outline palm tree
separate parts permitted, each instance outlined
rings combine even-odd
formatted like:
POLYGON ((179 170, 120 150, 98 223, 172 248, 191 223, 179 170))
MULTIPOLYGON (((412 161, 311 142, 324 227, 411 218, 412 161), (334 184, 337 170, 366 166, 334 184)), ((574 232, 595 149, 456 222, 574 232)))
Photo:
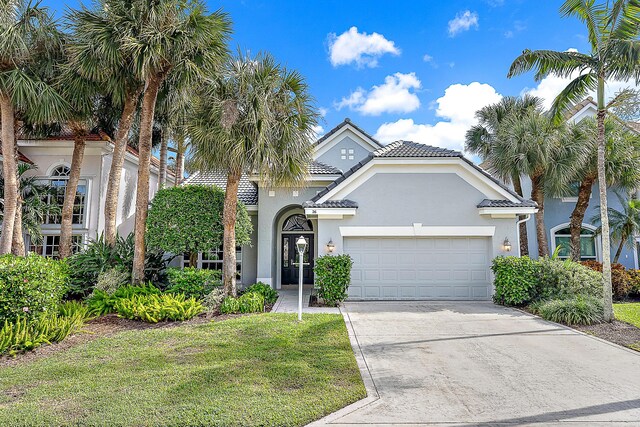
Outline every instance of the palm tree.
MULTIPOLYGON (((607 182, 609 186, 615 186, 630 191, 638 187, 640 180, 640 136, 626 126, 611 118, 606 118, 605 123, 605 147, 606 151, 605 166, 607 182)), ((571 237, 570 242, 571 258, 575 261, 580 261, 581 254, 580 237, 585 214, 589 204, 593 186, 597 179, 597 124, 594 119, 582 120, 579 125, 587 134, 587 142, 589 150, 589 155, 581 166, 575 181, 578 182, 577 201, 570 218, 571 237)))
POLYGON ((544 220, 544 204, 545 194, 565 191, 576 171, 576 165, 580 164, 586 154, 584 136, 576 126, 565 123, 557 124, 539 109, 531 108, 522 115, 511 115, 504 120, 491 153, 490 162, 497 171, 510 171, 517 174, 528 176, 532 184, 531 197, 538 205, 538 210, 535 215, 535 222, 539 256, 549 256, 549 249, 544 220))
MULTIPOLYGON (((541 109, 542 99, 527 95, 522 97, 504 97, 497 103, 482 108, 475 113, 478 124, 471 127, 466 134, 465 149, 470 152, 479 156, 491 172, 505 181, 512 183, 517 194, 523 197, 520 172, 511 165, 501 164, 509 167, 505 170, 496 170, 491 161, 492 156, 502 124, 508 116, 515 115, 521 117, 530 109, 541 109)), ((520 225, 520 255, 528 255, 528 237, 526 225, 523 221, 520 225)))
POLYGON ((269 55, 259 55, 254 58, 242 55, 229 61, 219 76, 212 78, 199 97, 194 100, 194 112, 188 125, 193 154, 192 165, 201 170, 215 170, 227 172, 227 181, 223 214, 224 229, 223 246, 223 279, 225 294, 236 295, 236 247, 235 230, 238 186, 242 173, 256 173, 264 183, 276 186, 301 186, 308 172, 308 165, 312 157, 312 147, 313 129, 319 116, 314 106, 303 77, 298 72, 285 70, 269 55))
POLYGON ((65 114, 65 102, 46 80, 46 76, 51 69, 51 57, 57 55, 61 49, 59 33, 48 9, 27 0, 0 0, 0 115, 3 162, 4 196, 4 216, 0 239, 0 255, 11 252, 16 215, 19 208, 17 162, 15 157, 16 149, 16 118, 20 116, 31 123, 43 123, 62 118, 65 114))
MULTIPOLYGON (((633 249, 635 240, 634 237, 640 233, 640 200, 633 198, 626 199, 616 191, 616 195, 621 205, 621 210, 609 207, 608 210, 608 215, 610 219, 611 232, 611 236, 614 240, 620 242, 614 256, 613 263, 617 263, 621 254, 623 248, 625 244, 633 249)), ((601 223, 601 219, 600 215, 596 215, 591 219, 595 223, 601 223)), ((602 232, 600 227, 599 232, 602 232)))
MULTIPOLYGON (((25 256, 25 248, 23 235, 23 231, 28 234, 32 243, 36 244, 40 244, 43 238, 41 228, 47 215, 58 215, 60 211, 59 205, 48 203, 48 199, 57 199, 57 189, 53 186, 41 183, 35 176, 24 176, 28 172, 37 170, 37 166, 24 162, 20 162, 17 166, 18 171, 19 193, 19 197, 21 200, 21 208, 17 212, 15 229, 12 248, 12 254, 20 256, 25 256)), ((4 180, 0 176, 0 199, 4 199, 3 189, 4 180)), ((0 213, 0 220, 4 215, 3 209, 0 213)))
POLYGON ((624 92, 615 98, 609 104, 605 104, 605 82, 610 79, 624 80, 633 79, 638 83, 640 75, 640 41, 638 37, 640 29, 640 2, 636 0, 614 0, 596 4, 594 0, 566 0, 560 8, 562 16, 575 16, 586 25, 592 53, 586 54, 574 51, 559 52, 547 50, 526 51, 513 62, 508 74, 508 78, 534 69, 538 80, 552 74, 573 79, 554 101, 552 111, 557 120, 561 119, 562 114, 568 106, 584 98, 589 91, 596 91, 597 102, 598 154, 597 163, 602 229, 603 284, 604 292, 604 321, 612 321, 613 315, 610 256, 609 225, 607 214, 607 182, 605 168, 605 121, 607 110, 626 97, 624 92))

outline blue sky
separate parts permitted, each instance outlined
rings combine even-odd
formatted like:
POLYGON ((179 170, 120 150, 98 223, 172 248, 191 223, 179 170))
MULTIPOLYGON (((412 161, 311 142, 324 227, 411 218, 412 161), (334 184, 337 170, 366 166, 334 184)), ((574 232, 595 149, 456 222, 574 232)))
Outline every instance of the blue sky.
MULTIPOLYGON (((280 62, 303 73, 319 106, 326 113, 322 125, 324 133, 347 117, 384 142, 404 138, 434 145, 462 149, 464 132, 473 122, 473 112, 482 106, 496 101, 503 95, 517 95, 527 90, 551 100, 566 82, 553 76, 540 83, 534 82, 531 74, 509 80, 505 76, 513 59, 525 48, 563 50, 574 48, 583 51, 588 50, 584 29, 578 20, 561 18, 557 11, 562 1, 502 0, 448 1, 300 1, 228 0, 208 3, 211 10, 220 8, 229 13, 233 22, 232 50, 270 51, 280 62)), ((67 5, 72 7, 78 2, 45 0, 59 15, 67 5)))

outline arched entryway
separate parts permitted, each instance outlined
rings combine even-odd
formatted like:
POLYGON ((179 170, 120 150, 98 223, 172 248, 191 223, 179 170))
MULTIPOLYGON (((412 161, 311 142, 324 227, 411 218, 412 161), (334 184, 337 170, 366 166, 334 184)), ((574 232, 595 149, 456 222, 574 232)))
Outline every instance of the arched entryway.
POLYGON ((313 266, 315 246, 313 224, 311 220, 308 220, 304 214, 296 213, 286 217, 281 228, 280 239, 280 280, 282 285, 295 284, 299 283, 299 275, 298 254, 296 246, 297 239, 302 236, 306 239, 307 245, 303 258, 303 284, 313 284, 313 266))

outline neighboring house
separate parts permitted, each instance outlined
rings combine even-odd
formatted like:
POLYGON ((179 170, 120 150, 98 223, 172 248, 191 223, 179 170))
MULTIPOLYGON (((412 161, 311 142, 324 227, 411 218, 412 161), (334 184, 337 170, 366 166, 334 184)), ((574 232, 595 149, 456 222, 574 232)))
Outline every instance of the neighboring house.
MULTIPOLYGON (((544 216, 550 253, 554 252, 557 246, 561 246, 559 253, 559 258, 567 258, 569 254, 568 245, 570 233, 569 226, 570 217, 578 198, 571 195, 563 197, 545 197, 544 208, 544 216)), ((599 214, 599 187, 596 182, 593 187, 590 203, 585 215, 581 236, 582 260, 602 260, 600 237, 596 234, 597 226, 591 221, 594 216, 599 214)), ((565 114, 567 120, 576 123, 586 118, 595 117, 597 113, 597 103, 590 97, 577 104, 565 114)), ((620 257, 619 262, 628 268, 639 268, 638 259, 638 235, 635 239, 634 248, 624 247, 620 257)), ((535 231, 535 219, 531 219, 527 224, 529 247, 529 252, 532 257, 537 257, 538 249, 535 231)), ((621 205, 613 189, 609 189, 607 198, 609 207, 621 210, 621 205)), ((531 188, 530 180, 523 178, 522 186, 525 195, 530 194, 531 188)), ((612 241, 611 248, 611 256, 612 260, 619 243, 612 241)), ((636 123, 630 123, 634 129, 636 123)))
MULTIPOLYGON (((104 207, 108 177, 112 159, 113 145, 109 137, 103 134, 91 134, 86 137, 86 146, 73 214, 74 243, 80 247, 92 239, 96 239, 105 229, 104 207)), ((72 134, 63 134, 59 136, 41 139, 30 139, 22 136, 18 141, 19 160, 37 165, 38 169, 28 173, 41 179, 60 189, 60 197, 51 199, 50 203, 62 205, 64 198, 64 191, 69 174, 74 143, 72 134)), ((119 234, 125 236, 133 231, 138 163, 138 156, 136 150, 129 148, 126 154, 121 179, 117 217, 118 230, 119 234)), ((41 245, 33 245, 25 235, 25 243, 28 251, 48 256, 57 256, 60 230, 60 216, 52 215, 46 218, 42 228, 44 240, 41 245)), ((152 158, 150 181, 150 198, 154 196, 158 186, 158 159, 152 158)), ((168 171, 168 183, 174 183, 174 176, 168 171)))
MULTIPOLYGON (((304 282, 313 283, 313 260, 321 255, 347 253, 353 258, 352 281, 349 291, 350 299, 434 299, 489 300, 492 294, 490 263, 496 255, 518 254, 517 215, 534 214, 535 203, 521 198, 458 152, 407 141, 397 141, 384 146, 347 119, 315 143, 314 155, 306 185, 299 189, 264 187, 255 176, 243 176, 238 197, 247 205, 254 227, 251 244, 237 249, 241 281, 245 285, 260 281, 278 287, 299 282, 295 241, 301 235, 310 243, 304 258, 304 282)), ((226 181, 220 174, 194 173, 185 184, 212 184, 224 188, 226 181)), ((212 256, 199 257, 198 265, 207 268, 220 268, 222 260, 220 251, 212 256)))

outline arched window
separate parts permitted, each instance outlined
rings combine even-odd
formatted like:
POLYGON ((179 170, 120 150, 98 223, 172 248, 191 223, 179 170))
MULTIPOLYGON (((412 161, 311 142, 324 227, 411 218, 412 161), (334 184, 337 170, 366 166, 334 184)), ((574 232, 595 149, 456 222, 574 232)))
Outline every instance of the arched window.
POLYGON ((60 166, 55 167, 52 171, 50 175, 52 177, 69 177, 70 173, 70 169, 68 166, 64 165, 60 165, 60 166))
POLYGON ((313 227, 311 221, 307 219, 304 215, 300 214, 294 214, 287 218, 284 223, 282 230, 284 232, 313 232, 313 227))
MULTIPOLYGON (((595 227, 583 224, 580 235, 580 252, 582 261, 591 260, 597 260, 597 250, 595 227)), ((563 259, 569 258, 571 249, 570 246, 570 228, 568 224, 564 224, 554 228, 551 231, 552 242, 554 250, 558 247, 561 247, 558 251, 558 258, 563 259)))
MULTIPOLYGON (((62 209, 67 185, 70 173, 70 167, 66 165, 59 165, 52 169, 46 183, 55 189, 55 194, 47 196, 48 203, 52 205, 58 205, 58 211, 62 209)), ((79 179, 73 211, 72 222, 75 225, 82 225, 85 221, 85 217, 87 197, 87 181, 83 179, 79 179)), ((61 220, 60 214, 56 212, 52 212, 45 217, 45 224, 59 224, 61 220)))

